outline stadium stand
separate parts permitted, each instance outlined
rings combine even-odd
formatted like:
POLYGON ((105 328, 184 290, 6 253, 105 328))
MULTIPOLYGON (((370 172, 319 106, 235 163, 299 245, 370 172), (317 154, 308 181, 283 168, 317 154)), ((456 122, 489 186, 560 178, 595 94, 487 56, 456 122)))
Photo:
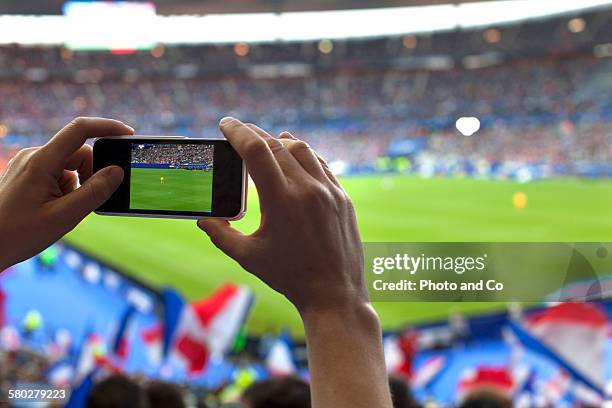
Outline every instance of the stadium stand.
MULTIPOLYGON (((557 30, 564 17, 499 27, 500 42, 487 41, 481 30, 443 32, 415 37, 417 47, 407 47, 403 37, 338 41, 332 54, 319 53, 316 43, 251 45, 247 56, 238 56, 233 46, 162 46, 126 55, 92 52, 74 52, 66 48, 0 46, 0 170, 20 148, 42 144, 63 125, 77 115, 110 116, 135 125, 140 134, 177 134, 195 137, 218 137, 217 119, 230 113, 278 132, 289 127, 332 163, 335 170, 351 174, 381 172, 413 172, 428 177, 439 175, 463 175, 479 178, 513 178, 522 181, 553 176, 612 177, 612 83, 610 79, 612 61, 597 50, 612 40, 612 11, 583 14, 588 30, 576 36, 557 30), (454 122, 461 116, 478 116, 482 127, 477 138, 458 136, 454 122)), ((75 247, 61 243, 40 255, 14 267, 0 275, 2 331, 0 335, 0 393, 5 396, 13 383, 70 388, 81 385, 92 364, 82 360, 84 355, 93 356, 107 373, 122 371, 146 389, 149 378, 179 384, 186 400, 205 403, 212 408, 234 398, 256 380, 267 378, 279 368, 286 374, 308 375, 304 344, 271 334, 244 337, 227 357, 210 358, 205 371, 194 376, 172 361, 162 364, 158 344, 153 347, 147 334, 163 320, 164 292, 75 247), (126 356, 114 349, 123 320, 131 321, 125 332, 126 356), (275 346, 291 361, 269 361, 275 346)), ((586 391, 580 394, 569 387, 567 370, 536 352, 521 350, 530 372, 510 363, 518 352, 508 334, 517 316, 512 308, 508 311, 399 328, 384 333, 388 364, 410 385, 417 401, 450 404, 463 399, 481 378, 503 382, 512 377, 512 395, 529 400, 524 406, 534 406, 536 397, 551 405, 598 400, 586 391)), ((612 378, 612 344, 607 336, 601 346, 587 350, 602 361, 605 379, 612 378)), ((606 331, 612 306, 608 301, 596 305, 606 316, 606 331)), ((550 308, 539 307, 519 312, 528 316, 545 312, 550 308)))
MULTIPOLYGON (((20 264, 2 274, 0 283, 3 293, 28 293, 27 297, 5 296, 2 305, 4 325, 0 338, 2 346, 1 393, 6 396, 11 384, 36 385, 43 388, 70 387, 75 379, 83 378, 91 367, 84 363, 84 350, 93 339, 95 357, 106 373, 125 372, 145 387, 149 379, 178 383, 187 399, 206 401, 212 408, 221 399, 226 400, 247 387, 255 380, 268 379, 275 363, 265 360, 275 342, 260 336, 249 336, 248 344, 226 358, 210 360, 205 371, 196 375, 190 375, 171 359, 160 365, 160 359, 146 342, 145 333, 159 322, 162 305, 160 292, 114 268, 66 244, 59 244, 40 256, 20 264), (123 359, 112 353, 113 342, 124 312, 131 305, 136 308, 124 337, 129 349, 123 359), (35 312, 39 314, 36 324, 29 326, 27 316, 35 312)), ((404 330, 385 332, 386 358, 390 371, 397 371, 401 376, 408 375, 401 367, 404 359, 411 359, 410 377, 414 395, 420 402, 432 400, 442 404, 456 401, 473 385, 470 380, 479 369, 485 377, 493 370, 508 372, 513 382, 513 394, 530 393, 524 388, 528 377, 546 390, 539 393, 556 404, 576 400, 567 383, 568 374, 538 352, 528 349, 518 349, 508 338, 508 325, 520 314, 527 316, 541 315, 547 311, 546 306, 523 310, 512 308, 502 312, 471 317, 453 317, 449 320, 413 326, 404 330), (411 355, 398 342, 404 335, 416 342, 411 355), (515 353, 521 353, 521 364, 511 365, 515 353)), ((593 342, 594 351, 604 362, 606 379, 612 375, 612 354, 607 352, 612 344, 607 338, 601 349, 593 342)), ((293 374, 305 374, 304 345, 298 342, 292 345, 290 351, 297 365, 293 374)), ((608 301, 596 305, 607 317, 612 313, 612 303, 608 301)), ((586 320, 591 310, 582 310, 586 320)))
POLYGON ((237 57, 232 47, 201 46, 161 48, 156 57, 147 52, 124 55, 73 52, 64 48, 34 49, 16 46, 0 48, 1 93, 6 101, 0 108, 0 121, 5 136, 0 146, 24 146, 42 144, 60 125, 76 115, 108 115, 136 124, 141 134, 178 134, 199 137, 217 137, 216 120, 229 113, 278 132, 289 127, 305 137, 327 160, 343 162, 348 171, 374 170, 377 157, 408 156, 415 164, 414 171, 428 172, 432 158, 438 173, 452 171, 470 174, 485 163, 489 174, 506 165, 512 169, 501 173, 501 177, 513 177, 519 170, 516 166, 527 164, 532 177, 560 174, 597 175, 610 176, 612 153, 610 149, 612 106, 605 90, 610 89, 610 60, 593 56, 593 49, 610 34, 602 22, 612 20, 610 11, 586 15, 584 20, 601 29, 572 36, 562 33, 534 41, 531 32, 547 32, 547 28, 560 25, 558 19, 528 23, 501 29, 501 43, 489 44, 476 32, 439 33, 426 38, 428 43, 413 50, 402 47, 401 38, 344 41, 332 55, 317 52, 314 44, 255 45, 246 57, 237 57), (486 135, 476 141, 455 137, 454 122, 461 116, 478 116, 486 135), (403 141, 417 148, 393 150, 393 146, 403 141), (437 66, 435 55, 448 58, 441 66, 437 66), (461 44, 461 52, 450 45, 461 44))

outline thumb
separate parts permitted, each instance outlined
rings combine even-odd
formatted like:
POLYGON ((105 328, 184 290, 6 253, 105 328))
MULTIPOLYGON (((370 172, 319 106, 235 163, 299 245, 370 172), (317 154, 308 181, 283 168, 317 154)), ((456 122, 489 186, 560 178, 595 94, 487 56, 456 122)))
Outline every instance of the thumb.
POLYGON ((116 190, 122 182, 124 174, 123 170, 117 166, 109 166, 97 172, 92 176, 79 188, 57 200, 56 209, 59 213, 59 217, 64 218, 65 222, 76 225, 86 216, 105 202, 116 190))
POLYGON ((228 221, 224 220, 208 218, 210 219, 200 219, 197 223, 198 227, 204 231, 210 238, 214 245, 226 254, 241 264, 244 257, 244 255, 248 253, 249 237, 232 227, 228 221))

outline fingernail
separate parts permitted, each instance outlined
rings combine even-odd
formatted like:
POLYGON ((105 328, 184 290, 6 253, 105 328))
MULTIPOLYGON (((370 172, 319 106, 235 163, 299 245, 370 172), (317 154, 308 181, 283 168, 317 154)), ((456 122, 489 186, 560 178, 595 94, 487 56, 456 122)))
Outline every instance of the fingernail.
POLYGON ((281 138, 296 140, 296 139, 290 132, 286 131, 282 131, 279 136, 281 138))
POLYGON ((118 166, 112 165, 114 166, 109 166, 105 168, 101 171, 101 175, 105 177, 110 178, 116 179, 123 178, 123 170, 118 166))
POLYGON ((223 126, 233 121, 238 120, 230 116, 226 116, 221 119, 219 123, 219 126, 223 126))
POLYGON ((124 126, 127 128, 133 133, 135 132, 135 129, 132 127, 124 123, 124 126))

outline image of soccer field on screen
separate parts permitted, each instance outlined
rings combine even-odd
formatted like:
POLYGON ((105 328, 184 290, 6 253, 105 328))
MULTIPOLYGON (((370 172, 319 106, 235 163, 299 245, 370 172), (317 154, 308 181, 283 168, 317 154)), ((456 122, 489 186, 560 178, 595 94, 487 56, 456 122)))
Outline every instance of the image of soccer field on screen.
POLYGON ((160 144, 132 143, 131 153, 130 209, 137 210, 183 211, 194 212, 212 212, 213 161, 214 146, 207 144, 160 144))

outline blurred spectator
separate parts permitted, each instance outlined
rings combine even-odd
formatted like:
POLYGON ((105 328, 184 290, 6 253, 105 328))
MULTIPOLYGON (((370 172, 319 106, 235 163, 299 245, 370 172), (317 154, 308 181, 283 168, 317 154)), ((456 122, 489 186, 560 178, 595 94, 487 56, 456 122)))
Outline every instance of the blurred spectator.
POLYGON ((184 408, 185 406, 182 393, 178 386, 171 384, 158 381, 152 381, 146 385, 145 389, 150 408, 184 408))
POLYGON ((409 389, 409 387, 403 377, 396 375, 391 375, 389 378, 389 382, 392 399, 394 408, 418 408, 419 404, 415 401, 409 389))
POLYGON ((135 382, 127 377, 122 375, 111 375, 94 386, 90 394, 87 405, 88 408, 150 408, 148 397, 144 390, 135 382))
POLYGON ((304 381, 296 377, 288 376, 273 378, 255 383, 244 391, 241 398, 241 402, 248 408, 310 408, 311 404, 310 395, 310 386, 304 381))
POLYGON ((511 408, 513 405, 512 400, 505 395, 496 390, 484 388, 483 389, 475 390, 465 397, 459 406, 461 408, 511 408))

